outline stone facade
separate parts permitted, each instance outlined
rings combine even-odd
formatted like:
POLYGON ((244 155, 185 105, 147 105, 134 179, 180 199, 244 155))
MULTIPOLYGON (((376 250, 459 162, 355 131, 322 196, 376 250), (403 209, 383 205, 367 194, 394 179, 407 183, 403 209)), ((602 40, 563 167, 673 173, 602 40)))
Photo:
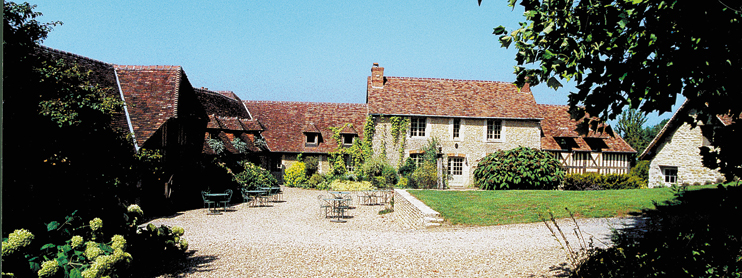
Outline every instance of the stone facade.
POLYGON ((486 119, 466 118, 460 118, 460 124, 459 137, 453 138, 453 118, 437 117, 426 117, 426 127, 425 136, 410 136, 410 130, 409 125, 396 141, 391 134, 392 127, 389 117, 380 116, 375 118, 376 128, 373 140, 374 152, 378 154, 386 152, 388 160, 393 166, 397 167, 413 154, 420 153, 427 145, 430 139, 436 138, 440 145, 440 152, 443 156, 444 168, 447 164, 447 159, 454 157, 463 159, 462 173, 460 177, 449 177, 449 186, 453 188, 471 186, 473 173, 479 160, 488 154, 501 150, 511 149, 522 146, 540 149, 540 133, 539 122, 535 120, 502 120, 501 138, 497 140, 486 140, 486 134, 487 128, 486 119), (401 146, 403 139, 404 135, 404 146, 401 146))
MULTIPOLYGON (((676 170, 676 184, 702 184, 710 182, 716 182, 724 179, 723 175, 717 171, 707 168, 703 166, 699 148, 703 146, 704 140, 700 126, 693 128, 687 123, 683 123, 678 127, 673 130, 667 130, 666 136, 661 137, 657 144, 655 154, 650 164, 649 175, 649 187, 670 186, 673 182, 666 181, 666 172, 673 173, 672 169, 676 170), (665 170, 670 168, 670 172, 665 170)), ((668 125, 672 124, 668 121, 668 125)))

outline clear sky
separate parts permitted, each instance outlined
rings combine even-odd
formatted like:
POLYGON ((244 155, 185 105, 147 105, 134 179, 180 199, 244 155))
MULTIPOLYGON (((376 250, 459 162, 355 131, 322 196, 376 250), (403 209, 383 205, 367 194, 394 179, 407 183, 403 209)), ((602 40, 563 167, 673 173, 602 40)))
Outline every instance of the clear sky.
MULTIPOLYGON (((326 1, 183 1, 165 0, 161 1, 119 0, 102 1, 84 0, 29 0, 43 16, 39 22, 62 21, 63 25, 55 27, 43 45, 110 63, 124 65, 182 65, 193 87, 232 91, 245 100, 311 101, 365 103, 366 81, 373 63, 385 67, 385 76, 444 78, 499 81, 514 82, 515 50, 501 48, 497 36, 492 34, 493 28, 501 24, 511 30, 524 20, 522 7, 510 8, 505 0, 485 0, 479 7, 476 0, 451 1, 421 0, 397 1, 380 0, 326 1)), ((532 88, 536 101, 542 104, 567 104, 569 91, 575 91, 573 83, 555 92, 544 84, 532 88)), ((650 116, 649 125, 671 116, 665 114, 659 117, 650 116)))

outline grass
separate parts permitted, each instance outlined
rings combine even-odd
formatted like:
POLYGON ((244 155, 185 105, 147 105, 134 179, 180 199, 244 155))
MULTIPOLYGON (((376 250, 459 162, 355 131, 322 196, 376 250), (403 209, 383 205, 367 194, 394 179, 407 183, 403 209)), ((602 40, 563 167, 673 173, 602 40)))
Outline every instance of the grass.
MULTIPOLYGON (((549 210, 553 211, 556 218, 565 218, 570 217, 563 208, 568 207, 578 218, 599 218, 625 216, 642 210, 655 208, 654 202, 660 203, 675 198, 673 191, 669 188, 583 191, 512 190, 492 191, 450 191, 428 190, 408 190, 411 194, 438 212, 451 224, 473 225, 480 226, 541 222, 541 215, 547 218, 549 210)), ((690 190, 710 188, 715 186, 692 186, 690 190)))

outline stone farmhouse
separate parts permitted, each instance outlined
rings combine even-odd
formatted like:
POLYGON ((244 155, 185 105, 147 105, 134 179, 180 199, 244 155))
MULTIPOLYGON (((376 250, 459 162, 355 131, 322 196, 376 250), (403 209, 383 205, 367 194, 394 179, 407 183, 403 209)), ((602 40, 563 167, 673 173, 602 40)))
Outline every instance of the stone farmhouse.
POLYGON ((694 128, 689 124, 684 122, 681 118, 687 115, 695 118, 697 112, 686 107, 687 99, 670 119, 642 153, 638 159, 643 160, 650 160, 649 177, 649 187, 669 186, 673 184, 697 184, 714 183, 726 180, 723 175, 717 170, 704 167, 699 147, 711 147, 710 141, 702 133, 702 129, 722 125, 727 126, 733 123, 730 117, 720 116, 713 117, 709 122, 701 122, 694 128))
MULTIPOLYGON (((329 172, 328 154, 340 148, 349 146, 356 140, 364 140, 363 127, 368 116, 376 124, 372 140, 375 154, 386 153, 388 161, 395 166, 409 158, 417 160, 430 139, 436 138, 440 145, 439 152, 442 158, 439 170, 448 172, 450 188, 472 186, 472 173, 480 159, 493 152, 524 146, 551 151, 572 172, 620 173, 629 171, 629 154, 636 152, 619 137, 603 134, 578 135, 575 131, 575 122, 569 119, 566 106, 538 105, 527 85, 519 91, 512 83, 488 81, 398 77, 384 76, 384 68, 375 63, 367 80, 367 103, 332 103, 242 100, 231 91, 213 91, 192 86, 182 68, 178 66, 138 66, 114 65, 42 46, 39 51, 53 59, 64 59, 93 71, 93 76, 114 89, 127 106, 116 124, 133 134, 134 148, 160 149, 167 164, 168 180, 164 185, 166 193, 173 187, 184 186, 197 179, 189 175, 202 156, 227 155, 249 160, 271 171, 280 179, 285 169, 297 160, 299 154, 319 157, 319 172, 329 172), (392 119, 396 117, 409 123, 400 134, 403 138, 392 138, 392 119), (341 142, 335 142, 331 128, 340 128, 341 142)), ((354 166, 348 156, 346 166, 352 172, 354 166)))

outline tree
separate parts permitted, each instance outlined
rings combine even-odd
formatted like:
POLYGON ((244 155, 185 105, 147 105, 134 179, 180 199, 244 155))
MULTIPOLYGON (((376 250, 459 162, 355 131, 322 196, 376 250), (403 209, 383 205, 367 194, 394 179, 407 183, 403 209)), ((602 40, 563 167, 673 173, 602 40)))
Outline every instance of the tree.
POLYGON ((647 146, 651 138, 647 138, 649 135, 643 127, 647 120, 647 116, 636 109, 629 109, 620 114, 616 127, 622 138, 633 148, 639 153, 647 146))
POLYGON ((719 167, 723 172, 741 174, 742 157, 736 144, 727 138, 739 138, 741 128, 738 120, 742 107, 738 105, 742 84, 735 79, 742 74, 742 40, 738 39, 742 33, 742 7, 739 2, 722 0, 708 2, 644 0, 520 0, 508 0, 512 8, 518 1, 525 9, 526 22, 521 22, 519 28, 510 32, 503 25, 493 29, 504 48, 514 44, 517 50, 516 85, 521 87, 526 83, 535 86, 542 82, 555 89, 561 87, 561 80, 575 80, 579 91, 570 93, 569 102, 573 118, 580 119, 585 112, 599 117, 598 122, 587 119, 579 126, 584 130, 589 127, 596 130, 599 121, 613 120, 626 108, 639 110, 645 113, 670 111, 679 94, 688 100, 688 108, 700 112, 696 118, 684 117, 683 120, 693 125, 719 115, 730 115, 735 123, 716 132, 711 140, 716 149, 706 151, 706 155, 721 162, 710 167, 719 167))

